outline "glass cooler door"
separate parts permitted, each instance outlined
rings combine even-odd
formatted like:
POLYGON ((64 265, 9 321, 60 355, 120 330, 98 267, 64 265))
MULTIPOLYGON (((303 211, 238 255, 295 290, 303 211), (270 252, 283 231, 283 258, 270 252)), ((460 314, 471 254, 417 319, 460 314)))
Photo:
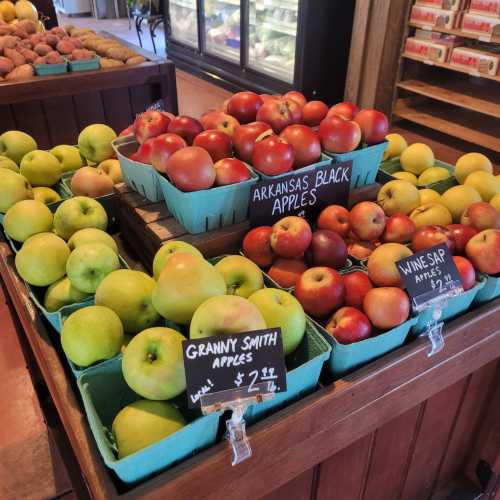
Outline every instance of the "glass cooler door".
POLYGON ((299 0, 249 0, 249 21, 248 66, 256 70, 288 83, 293 83, 294 77, 298 11, 299 0))
POLYGON ((205 24, 205 30, 206 52, 219 57, 239 64, 240 60, 240 0, 204 0, 205 24))
POLYGON ((170 25, 171 31, 171 38, 176 41, 195 48, 198 48, 198 32, 197 9, 197 4, 196 0, 170 0, 169 3, 170 25))

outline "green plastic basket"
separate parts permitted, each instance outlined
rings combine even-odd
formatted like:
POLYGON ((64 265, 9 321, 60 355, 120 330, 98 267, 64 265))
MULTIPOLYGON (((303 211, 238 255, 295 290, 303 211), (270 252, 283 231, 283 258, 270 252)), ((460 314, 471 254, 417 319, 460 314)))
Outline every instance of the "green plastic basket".
POLYGON ((83 71, 96 70, 100 68, 100 60, 99 56, 95 56, 94 58, 86 60, 80 60, 74 61, 70 60, 68 61, 69 71, 72 72, 78 72, 83 71))
MULTIPOLYGON (((444 321, 450 320, 464 313, 468 310, 478 293, 486 284, 486 279, 480 275, 476 285, 470 289, 448 300, 447 304, 443 310, 441 320, 444 321)), ((423 332, 432 318, 433 308, 428 308, 420 313, 417 323, 412 327, 412 334, 419 334, 423 332)))
POLYGON ((168 209, 178 222, 182 224, 189 233, 196 234, 240 223, 247 219, 251 188, 258 180, 258 176, 250 169, 251 179, 239 183, 191 192, 184 192, 179 190, 164 177, 155 171, 168 209))
POLYGON ((120 164, 124 180, 127 185, 150 201, 155 202, 163 200, 163 195, 158 178, 155 174, 155 169, 150 165, 129 159, 129 156, 136 151, 139 146, 134 136, 127 136, 125 137, 119 137, 112 142, 112 145, 120 164))
POLYGON ((496 276, 486 275, 486 281, 484 285, 478 292, 473 301, 473 302, 477 304, 481 304, 495 299, 500 296, 500 277, 496 276))
POLYGON ((330 165, 332 162, 332 158, 323 153, 322 153, 319 161, 310 165, 286 172, 282 174, 271 176, 264 174, 260 172, 253 167, 254 172, 258 175, 264 180, 272 180, 280 178, 284 178, 292 175, 298 172, 305 173, 320 167, 324 167, 330 165))
POLYGON ((351 152, 338 154, 325 152, 330 157, 332 157, 335 163, 340 163, 352 160, 351 189, 371 184, 375 182, 380 164, 382 160, 383 154, 388 145, 388 141, 383 141, 382 143, 370 146, 363 147, 351 152))
POLYGON ((118 412, 125 406, 141 398, 129 388, 123 377, 121 367, 121 358, 116 358, 86 371, 77 381, 89 425, 100 453, 106 465, 125 483, 134 483, 169 467, 191 456, 215 443, 219 425, 220 413, 215 413, 205 416, 179 408, 189 423, 184 428, 164 439, 124 458, 118 460, 110 435, 113 420, 118 412))
POLYGON ((62 74, 68 72, 67 62, 57 64, 34 64, 35 72, 38 76, 48 76, 62 74))
MULTIPOLYGON (((419 190, 426 188, 434 190, 441 194, 450 188, 458 184, 458 183, 454 175, 455 169, 453 165, 443 162, 439 160, 435 160, 434 165, 436 167, 442 167, 447 169, 452 174, 449 178, 426 185, 418 186, 419 190)), ((402 170, 399 158, 395 158, 388 160, 381 163, 378 176, 379 181, 383 184, 396 179, 392 174, 402 170)))

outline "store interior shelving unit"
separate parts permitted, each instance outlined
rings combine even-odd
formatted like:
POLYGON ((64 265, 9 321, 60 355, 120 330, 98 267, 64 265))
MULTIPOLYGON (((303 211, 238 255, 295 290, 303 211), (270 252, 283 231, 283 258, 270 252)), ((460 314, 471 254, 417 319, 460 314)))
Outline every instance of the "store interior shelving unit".
MULTIPOLYGON (((403 40, 398 79, 396 83, 393 117, 405 120, 458 139, 491 153, 493 162, 497 162, 500 157, 500 75, 491 76, 486 74, 472 73, 449 64, 425 60, 404 53, 404 42, 407 36, 412 36, 417 26, 408 22, 406 28, 406 35, 403 40)), ((500 49, 500 36, 494 36, 490 38, 463 32, 459 29, 449 29, 438 27, 429 28, 430 30, 480 41, 491 50, 500 49)))

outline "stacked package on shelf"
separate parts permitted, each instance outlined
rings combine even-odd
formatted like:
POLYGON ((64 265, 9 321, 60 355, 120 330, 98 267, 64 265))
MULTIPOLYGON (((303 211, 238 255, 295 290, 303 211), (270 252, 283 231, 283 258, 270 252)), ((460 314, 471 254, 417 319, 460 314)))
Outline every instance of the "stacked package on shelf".
POLYGON ((407 38, 405 45, 405 53, 422 59, 441 63, 448 62, 450 58, 452 49, 459 46, 463 45, 463 39, 455 35, 444 34, 434 31, 416 29, 414 36, 407 38))
POLYGON ((451 52, 450 64, 459 68, 468 70, 473 74, 487 74, 491 76, 495 76, 498 74, 500 55, 494 53, 467 47, 457 47, 451 52))
MULTIPOLYGON (((438 6, 448 5, 446 0, 437 0, 433 1, 429 0, 417 0, 411 9, 410 22, 415 25, 427 28, 439 27, 447 29, 453 29, 459 24, 461 11, 452 9, 436 8, 438 6)), ((460 2, 455 2, 459 5, 460 5, 460 2)), ((453 2, 453 0, 449 0, 449 2, 453 2)))
POLYGON ((488 40, 493 36, 500 36, 500 0, 471 0, 469 10, 463 16, 461 25, 461 29, 465 32, 481 35, 488 40))

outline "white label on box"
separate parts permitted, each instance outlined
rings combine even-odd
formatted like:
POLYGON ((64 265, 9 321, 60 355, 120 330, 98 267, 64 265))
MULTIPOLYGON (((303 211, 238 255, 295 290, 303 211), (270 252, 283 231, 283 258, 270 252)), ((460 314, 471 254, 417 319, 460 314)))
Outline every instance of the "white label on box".
POLYGON ((491 38, 491 34, 490 36, 479 36, 478 39, 480 41, 489 43, 490 41, 491 43, 492 36, 491 38))

